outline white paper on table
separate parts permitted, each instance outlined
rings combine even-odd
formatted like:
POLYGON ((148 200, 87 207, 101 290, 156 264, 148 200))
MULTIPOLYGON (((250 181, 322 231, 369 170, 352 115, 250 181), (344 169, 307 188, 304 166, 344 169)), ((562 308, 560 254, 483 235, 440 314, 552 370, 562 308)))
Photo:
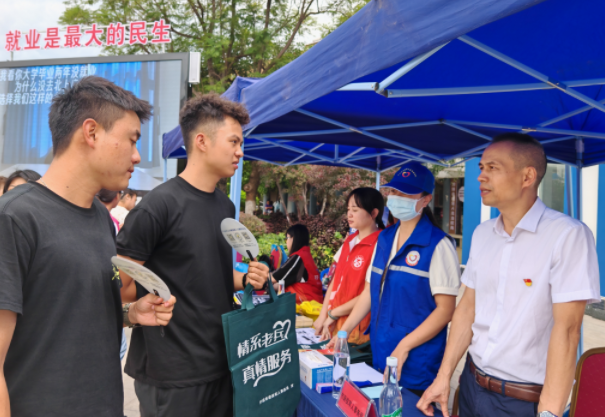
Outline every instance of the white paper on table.
POLYGON ((297 342, 298 345, 310 345, 320 343, 320 336, 315 336, 315 329, 311 328, 296 328, 297 342))
POLYGON ((383 375, 365 363, 358 363, 350 365, 349 370, 349 376, 352 381, 361 382, 366 381, 370 381, 372 384, 383 383, 383 375))

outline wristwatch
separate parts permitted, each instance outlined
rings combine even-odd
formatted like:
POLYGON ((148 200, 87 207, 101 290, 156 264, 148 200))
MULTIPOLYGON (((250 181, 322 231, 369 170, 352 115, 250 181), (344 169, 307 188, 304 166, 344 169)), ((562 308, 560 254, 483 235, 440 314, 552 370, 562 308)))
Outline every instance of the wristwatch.
POLYGON ((130 328, 136 327, 140 327, 140 324, 134 324, 130 322, 128 315, 130 307, 132 303, 127 303, 122 305, 123 321, 126 326, 130 328))
POLYGON ((537 417, 559 417, 554 414, 548 411, 542 411, 537 414, 537 417))

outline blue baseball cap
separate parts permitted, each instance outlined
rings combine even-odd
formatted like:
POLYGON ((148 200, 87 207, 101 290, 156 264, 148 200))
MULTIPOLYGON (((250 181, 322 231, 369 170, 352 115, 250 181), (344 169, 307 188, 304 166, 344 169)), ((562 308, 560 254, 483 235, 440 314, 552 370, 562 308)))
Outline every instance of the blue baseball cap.
POLYGON ((428 168, 417 162, 410 162, 402 167, 394 176, 390 182, 381 187, 393 188, 405 194, 413 195, 425 192, 432 195, 435 184, 435 180, 434 176, 428 168))

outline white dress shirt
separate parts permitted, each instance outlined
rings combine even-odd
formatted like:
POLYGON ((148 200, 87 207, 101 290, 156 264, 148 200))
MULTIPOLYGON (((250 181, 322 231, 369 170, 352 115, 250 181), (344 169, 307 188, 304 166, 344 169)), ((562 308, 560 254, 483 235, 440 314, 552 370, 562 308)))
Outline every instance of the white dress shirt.
POLYGON ((549 208, 538 198, 534 204, 517 225, 510 236, 505 232, 501 216, 480 224, 473 234, 469 260, 462 278, 464 284, 475 290, 475 320, 472 326, 473 336, 469 351, 476 365, 488 374, 504 380, 540 384, 544 384, 548 346, 553 325, 553 304, 584 300, 591 303, 600 301, 599 275, 595 241, 589 228, 581 222, 549 208))

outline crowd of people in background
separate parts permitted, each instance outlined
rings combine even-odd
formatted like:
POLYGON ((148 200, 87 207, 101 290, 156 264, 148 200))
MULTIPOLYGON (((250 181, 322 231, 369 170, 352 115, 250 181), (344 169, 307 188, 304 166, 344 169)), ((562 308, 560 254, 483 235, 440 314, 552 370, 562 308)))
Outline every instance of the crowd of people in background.
POLYGON ((27 169, 23 170, 17 170, 10 174, 8 178, 0 177, 0 185, 2 188, 1 195, 11 190, 19 185, 25 184, 29 181, 36 181, 42 177, 39 174, 32 170, 27 169))
MULTIPOLYGON (((431 171, 418 162, 406 163, 386 185, 389 220, 385 226, 385 199, 378 190, 357 187, 346 198, 350 232, 335 257, 334 273, 324 298, 320 274, 311 254, 309 229, 295 224, 286 231, 289 260, 272 274, 264 262, 251 261, 246 274, 233 269, 232 249, 220 233, 221 220, 235 217, 235 205, 216 186, 221 179, 231 177, 242 162, 243 126, 251 121, 244 107, 213 94, 196 96, 186 103, 179 115, 188 161, 185 171, 149 192, 137 205, 137 193, 125 187, 140 158, 136 145, 144 122, 151 116, 151 105, 105 79, 90 76, 65 89, 53 99, 49 117, 55 159, 42 177, 32 170, 19 170, 0 180, 0 417, 51 415, 122 417, 123 393, 119 351, 125 352, 123 326, 134 328, 124 372, 133 377, 142 417, 187 416, 232 416, 233 392, 221 316, 233 310, 233 293, 251 285, 257 292, 281 280, 299 303, 313 301, 324 304, 313 327, 331 348, 339 331, 345 331, 351 345, 371 344, 374 369, 385 372, 387 357, 397 357, 399 384, 419 396, 418 409, 431 416, 437 402, 446 416, 452 372, 468 349, 460 394, 460 416, 561 416, 572 386, 580 328, 586 303, 600 301, 599 276, 594 239, 586 225, 546 207, 536 193, 547 168, 543 146, 529 135, 513 133, 495 137, 481 157, 480 191, 485 204, 500 210, 500 217, 481 224, 473 235, 469 259, 463 277, 454 243, 435 220, 429 207, 436 182, 431 171), (115 255, 147 267, 165 282, 173 295, 168 301, 148 292, 109 260, 115 255), (455 302, 462 282, 466 287, 458 308, 455 302)), ((269 213, 279 208, 269 200, 263 209, 269 213)))

